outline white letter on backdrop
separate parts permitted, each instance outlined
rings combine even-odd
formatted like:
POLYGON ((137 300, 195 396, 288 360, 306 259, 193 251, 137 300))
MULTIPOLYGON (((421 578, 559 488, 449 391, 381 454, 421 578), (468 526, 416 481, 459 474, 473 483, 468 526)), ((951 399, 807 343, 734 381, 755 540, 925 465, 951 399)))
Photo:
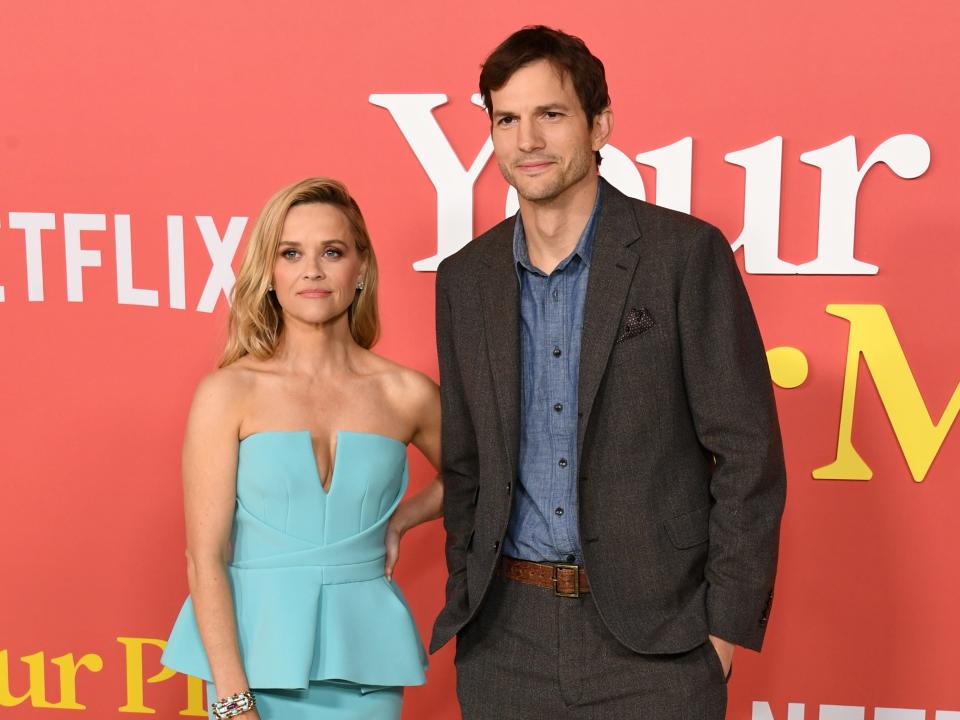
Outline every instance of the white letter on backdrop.
POLYGON ((835 274, 856 275, 877 274, 878 266, 854 259, 855 220, 858 190, 863 179, 872 166, 878 163, 887 164, 894 173, 903 179, 913 179, 923 174, 930 165, 930 147, 923 138, 913 134, 900 134, 887 139, 872 152, 862 167, 858 168, 855 137, 849 136, 831 145, 801 154, 800 160, 821 169, 818 253, 816 259, 798 267, 801 274, 835 274))
POLYGON ((197 216, 196 220, 209 255, 213 263, 205 286, 197 308, 199 312, 212 312, 221 291, 228 302, 235 278, 232 268, 232 262, 240 241, 247 221, 247 217, 231 217, 226 231, 223 236, 222 241, 212 216, 197 216))
POLYGON ((100 214, 64 213, 64 233, 67 289, 67 299, 71 302, 83 302, 82 267, 101 267, 101 254, 99 250, 84 250, 80 244, 80 235, 82 231, 101 231, 106 230, 106 215, 100 214))
POLYGON ((443 259, 459 250, 471 240, 473 235, 473 185, 493 152, 492 139, 488 136, 469 169, 465 170, 431 112, 435 108, 447 102, 446 94, 370 94, 370 103, 388 110, 436 189, 437 197, 437 252, 434 256, 416 261, 412 267, 418 271, 434 271, 443 259))
POLYGON ((9 212, 9 225, 10 229, 19 229, 24 230, 28 286, 28 301, 44 301, 44 289, 41 234, 43 230, 52 230, 56 228, 55 213, 9 212))
POLYGON ((864 720, 865 708, 861 706, 827 705, 820 705, 820 712, 819 716, 820 720, 864 720))
POLYGON ((127 214, 114 215, 117 271, 117 295, 119 304, 150 306, 154 307, 159 306, 158 291, 148 289, 140 289, 133 287, 132 251, 130 218, 127 214))
POLYGON ((182 216, 172 215, 167 217, 168 272, 169 284, 169 306, 173 309, 185 309, 186 305, 185 292, 184 228, 182 216))
MULTIPOLYGON (((776 720, 768 702, 753 701, 751 720, 776 720)), ((804 720, 805 706, 801 703, 789 703, 786 720, 804 720)))
POLYGON ((922 709, 886 708, 878 707, 874 711, 874 720, 925 720, 926 716, 926 711, 922 709))
POLYGON ((752 274, 795 274, 798 266, 779 259, 779 229, 781 194, 782 156, 782 136, 777 136, 758 145, 729 153, 724 157, 727 162, 744 168, 744 206, 742 231, 731 247, 733 251, 743 248, 745 271, 752 274))
POLYGON ((656 169, 656 205, 686 213, 690 213, 692 189, 692 162, 693 138, 688 136, 670 145, 636 155, 636 162, 656 169))

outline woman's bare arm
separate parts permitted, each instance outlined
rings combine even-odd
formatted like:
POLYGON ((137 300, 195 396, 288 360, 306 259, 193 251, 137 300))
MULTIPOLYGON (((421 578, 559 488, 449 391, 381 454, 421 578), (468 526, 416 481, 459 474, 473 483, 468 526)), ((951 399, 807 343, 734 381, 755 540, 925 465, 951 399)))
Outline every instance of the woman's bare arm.
MULTIPOLYGON (((384 574, 390 579, 399 556, 400 539, 406 531, 419 524, 442 517, 443 485, 437 475, 426 487, 398 507, 388 525, 386 540, 387 554, 384 574)), ((437 470, 440 464, 441 426, 439 389, 433 381, 417 373, 413 392, 417 423, 417 429, 411 441, 424 455, 437 470)))
POLYGON ((236 371, 220 370, 202 380, 196 392, 188 419, 184 442, 182 463, 187 541, 187 575, 196 619, 212 672, 218 698, 222 698, 249 689, 239 651, 233 597, 226 569, 230 556, 230 540, 236 500, 236 476, 238 449, 239 414, 236 398, 240 396, 236 371))

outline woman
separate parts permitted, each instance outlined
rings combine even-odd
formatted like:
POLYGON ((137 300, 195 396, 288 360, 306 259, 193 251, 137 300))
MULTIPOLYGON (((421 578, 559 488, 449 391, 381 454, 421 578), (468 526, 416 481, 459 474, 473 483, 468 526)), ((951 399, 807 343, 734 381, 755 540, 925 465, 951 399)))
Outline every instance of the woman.
POLYGON ((211 719, 242 714, 244 720, 399 718, 403 686, 423 684, 426 659, 415 624, 398 589, 390 581, 401 534, 411 527, 440 515, 442 490, 438 479, 409 501, 399 504, 407 483, 406 444, 413 443, 437 467, 440 453, 439 393, 432 380, 370 352, 378 333, 376 258, 359 207, 340 182, 313 177, 279 191, 264 207, 251 234, 233 293, 229 338, 220 368, 200 382, 189 415, 183 453, 188 578, 191 595, 184 604, 163 656, 164 665, 210 681, 211 719))

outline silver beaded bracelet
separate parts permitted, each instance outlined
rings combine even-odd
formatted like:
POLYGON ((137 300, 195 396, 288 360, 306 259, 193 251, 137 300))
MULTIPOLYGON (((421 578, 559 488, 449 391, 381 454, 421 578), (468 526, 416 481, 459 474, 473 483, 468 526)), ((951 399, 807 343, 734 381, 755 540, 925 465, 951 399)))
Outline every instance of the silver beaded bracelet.
POLYGON ((235 717, 251 710, 256 707, 256 700, 252 690, 249 690, 214 701, 211 705, 212 716, 218 720, 225 720, 235 717))

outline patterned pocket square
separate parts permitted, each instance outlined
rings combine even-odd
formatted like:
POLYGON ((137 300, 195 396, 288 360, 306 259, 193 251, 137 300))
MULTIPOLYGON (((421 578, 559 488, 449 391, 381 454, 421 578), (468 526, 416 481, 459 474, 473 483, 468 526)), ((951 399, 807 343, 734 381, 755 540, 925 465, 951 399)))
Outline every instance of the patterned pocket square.
POLYGON ((614 344, 620 343, 629 338, 641 334, 655 325, 653 318, 646 308, 631 308, 628 312, 623 327, 614 344))

